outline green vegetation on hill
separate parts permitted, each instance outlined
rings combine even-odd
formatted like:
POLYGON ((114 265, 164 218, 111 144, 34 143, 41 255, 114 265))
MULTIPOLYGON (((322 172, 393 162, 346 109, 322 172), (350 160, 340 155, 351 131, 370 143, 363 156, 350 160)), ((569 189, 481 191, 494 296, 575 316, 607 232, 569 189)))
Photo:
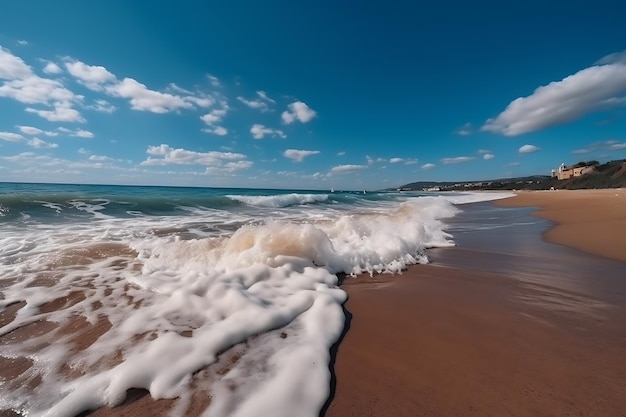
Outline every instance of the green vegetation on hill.
POLYGON ((416 182, 400 186, 400 190, 422 190, 437 187, 442 191, 487 190, 500 190, 525 189, 529 190, 566 189, 620 188, 626 186, 626 160, 616 160, 601 164, 597 161, 579 162, 572 167, 594 166, 593 172, 577 177, 565 180, 561 180, 548 176, 542 176, 538 175, 525 177, 465 182, 416 182))

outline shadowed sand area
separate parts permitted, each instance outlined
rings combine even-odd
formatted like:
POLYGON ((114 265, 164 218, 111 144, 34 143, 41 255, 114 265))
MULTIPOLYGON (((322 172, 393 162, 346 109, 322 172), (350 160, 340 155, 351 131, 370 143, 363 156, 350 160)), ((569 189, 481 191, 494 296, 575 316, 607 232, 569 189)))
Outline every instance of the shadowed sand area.
POLYGON ((625 416, 626 409, 626 263, 626 193, 622 190, 523 192, 516 197, 498 202, 500 207, 542 207, 538 215, 559 225, 551 229, 549 223, 528 215, 535 209, 490 210, 486 205, 474 211, 470 207, 451 228, 459 247, 431 251, 433 265, 416 265, 398 278, 345 279, 343 286, 350 296, 345 308, 351 313, 350 327, 338 348, 335 365, 336 387, 325 416, 625 416), (542 241, 541 234, 548 229, 545 239, 616 260, 608 260, 542 241), (490 223, 503 226, 491 228, 490 223))

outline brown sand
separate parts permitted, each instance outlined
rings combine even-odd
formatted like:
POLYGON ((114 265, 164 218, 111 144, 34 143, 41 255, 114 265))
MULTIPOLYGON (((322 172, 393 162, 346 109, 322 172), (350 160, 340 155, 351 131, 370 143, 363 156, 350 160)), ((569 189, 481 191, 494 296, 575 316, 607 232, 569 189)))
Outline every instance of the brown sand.
POLYGON ((555 226, 545 234, 545 238, 549 241, 578 249, 589 253, 622 261, 626 261, 626 189, 604 189, 602 190, 568 190, 525 192, 519 192, 515 198, 502 200, 496 204, 502 207, 540 207, 534 215, 555 222, 555 226))
MULTIPOLYGON (((387 285, 346 280, 344 286, 350 297, 345 307, 351 314, 349 329, 338 348, 335 365, 336 389, 326 413, 328 417, 369 416, 626 416, 626 310, 625 305, 605 303, 573 294, 558 293, 553 288, 540 295, 541 290, 501 276, 433 265, 417 265, 387 285), (568 309, 550 308, 549 297, 573 300, 568 309)), ((538 214, 559 224, 545 236, 550 240, 594 253, 623 260, 626 249, 626 194, 620 190, 575 192, 526 192, 498 204, 505 206, 542 206, 538 214)))

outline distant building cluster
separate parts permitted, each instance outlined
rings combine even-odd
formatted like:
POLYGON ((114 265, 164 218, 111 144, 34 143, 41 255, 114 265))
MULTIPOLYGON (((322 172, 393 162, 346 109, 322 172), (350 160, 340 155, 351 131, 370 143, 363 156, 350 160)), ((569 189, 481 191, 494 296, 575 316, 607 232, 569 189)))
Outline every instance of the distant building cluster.
POLYGON ((594 165, 580 165, 569 167, 562 163, 557 170, 552 170, 552 177, 560 180, 564 180, 572 178, 581 176, 585 174, 590 173, 594 171, 594 165))

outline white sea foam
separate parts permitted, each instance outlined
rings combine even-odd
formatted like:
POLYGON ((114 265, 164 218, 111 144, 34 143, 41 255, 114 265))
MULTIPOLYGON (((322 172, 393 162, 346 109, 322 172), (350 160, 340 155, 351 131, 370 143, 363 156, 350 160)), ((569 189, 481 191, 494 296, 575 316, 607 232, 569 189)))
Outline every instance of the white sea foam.
POLYGON ((227 195, 227 197, 233 200, 241 202, 248 205, 261 207, 282 208, 297 205, 311 204, 324 202, 328 200, 328 195, 324 194, 302 194, 292 193, 290 194, 286 194, 266 196, 227 195))
POLYGON ((253 211, 237 213, 202 211, 186 216, 113 219, 99 213, 107 202, 79 207, 99 216, 88 223, 39 225, 26 229, 12 225, 0 231, 3 298, 0 309, 25 301, 13 321, 0 328, 3 345, 2 357, 27 359, 33 366, 0 387, 0 407, 35 416, 74 415, 84 410, 122 402, 129 388, 145 388, 153 398, 178 398, 172 414, 184 416, 195 390, 212 396, 206 416, 317 416, 329 393, 329 349, 343 330, 344 318, 341 306, 347 295, 337 287, 336 273, 396 273, 412 263, 427 262, 425 248, 453 244, 441 221, 459 210, 444 197, 421 197, 402 202, 381 202, 376 206, 343 211, 327 206, 313 206, 306 212, 284 208, 265 219, 255 217, 253 211), (239 352, 224 371, 201 371, 231 347, 239 352), (100 328, 102 334, 81 350, 76 348, 76 322, 93 334, 100 328), (241 225, 229 232, 228 224, 241 225), (47 307, 56 299, 57 308, 47 307), (23 338, 25 329, 32 334, 23 338))

